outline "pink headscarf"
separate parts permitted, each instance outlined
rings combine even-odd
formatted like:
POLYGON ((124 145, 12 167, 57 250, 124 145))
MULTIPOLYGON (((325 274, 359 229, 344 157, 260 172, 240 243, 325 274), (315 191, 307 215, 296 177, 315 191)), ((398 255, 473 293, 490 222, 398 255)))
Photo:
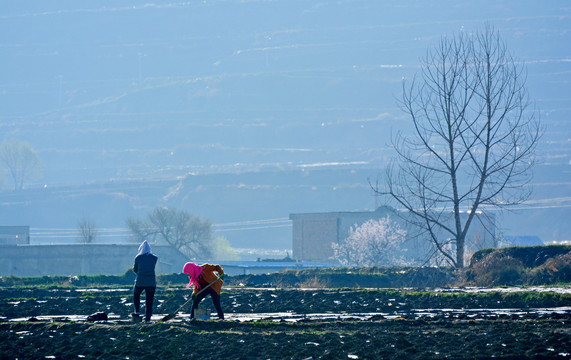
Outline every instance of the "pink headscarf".
POLYGON ((202 274, 203 270, 204 269, 200 266, 196 264, 191 262, 187 262, 184 266, 183 269, 183 273, 188 274, 191 278, 189 283, 187 286, 188 289, 192 284, 196 288, 200 287, 199 283, 198 282, 198 277, 202 274))

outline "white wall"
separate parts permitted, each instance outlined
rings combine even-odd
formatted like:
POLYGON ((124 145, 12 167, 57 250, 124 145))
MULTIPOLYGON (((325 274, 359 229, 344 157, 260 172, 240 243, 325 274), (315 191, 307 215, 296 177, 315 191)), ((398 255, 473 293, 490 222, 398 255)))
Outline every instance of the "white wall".
MULTIPOLYGON (((139 244, 66 244, 62 245, 0 245, 0 275, 31 276, 58 275, 95 275, 99 274, 118 275, 125 273, 128 269, 132 268, 139 244)), ((156 269, 157 273, 180 273, 187 259, 175 249, 170 246, 160 245, 153 245, 151 250, 159 258, 156 269)))

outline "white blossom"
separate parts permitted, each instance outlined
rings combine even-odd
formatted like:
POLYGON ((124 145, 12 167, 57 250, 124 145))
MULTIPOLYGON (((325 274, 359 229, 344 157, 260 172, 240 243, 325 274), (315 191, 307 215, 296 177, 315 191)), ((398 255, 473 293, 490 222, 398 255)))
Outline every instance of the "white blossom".
POLYGON ((406 231, 400 228, 397 223, 390 221, 389 215, 387 217, 377 220, 370 220, 359 226, 356 225, 349 230, 349 235, 343 242, 332 244, 334 252, 334 258, 338 260, 341 264, 349 266, 402 266, 407 264, 402 253, 408 250, 402 247, 406 239, 406 231))

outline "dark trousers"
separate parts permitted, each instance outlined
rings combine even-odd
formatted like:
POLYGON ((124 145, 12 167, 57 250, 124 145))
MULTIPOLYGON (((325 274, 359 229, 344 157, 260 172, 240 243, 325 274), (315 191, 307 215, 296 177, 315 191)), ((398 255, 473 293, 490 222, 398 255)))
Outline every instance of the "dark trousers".
POLYGON ((196 310, 200 302, 208 295, 210 295, 217 312, 219 319, 224 319, 224 314, 221 307, 220 302, 220 296, 215 290, 211 288, 207 288, 207 289, 203 291, 197 296, 193 302, 190 318, 194 319, 195 308, 196 310))
POLYGON ((135 286, 134 291, 134 302, 135 312, 139 314, 140 306, 140 301, 141 293, 145 290, 145 301, 146 309, 145 320, 150 322, 152 314, 155 290, 155 287, 143 287, 135 286))

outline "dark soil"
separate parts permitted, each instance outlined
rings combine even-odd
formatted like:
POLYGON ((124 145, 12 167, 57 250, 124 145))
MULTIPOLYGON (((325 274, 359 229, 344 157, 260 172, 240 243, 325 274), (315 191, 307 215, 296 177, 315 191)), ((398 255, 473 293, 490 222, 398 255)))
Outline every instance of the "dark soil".
MULTIPOLYGON (((565 307, 571 307, 571 294, 529 291, 507 292, 492 291, 484 293, 444 292, 375 289, 367 290, 341 289, 336 290, 326 289, 295 290, 265 289, 248 289, 232 288, 222 292, 221 303, 226 312, 241 313, 261 313, 292 312, 300 314, 317 313, 401 312, 416 309, 519 309, 565 307)), ((33 317, 43 315, 87 315, 97 312, 113 313, 127 319, 133 310, 131 289, 117 289, 109 291, 94 291, 87 289, 35 289, 5 288, 0 291, 0 316, 8 319, 33 317)), ((173 312, 188 299, 191 291, 184 289, 158 289, 155 296, 154 312, 158 314, 168 314, 173 312)), ((213 308, 208 297, 200 306, 213 308)))
MULTIPOLYGON (((521 309, 571 306, 571 295, 551 292, 525 292, 451 293, 404 290, 315 289, 307 290, 253 289, 233 288, 222 292, 222 304, 227 314, 291 312, 300 314, 327 313, 342 314, 360 312, 381 312, 396 315, 397 319, 376 315, 365 320, 301 320, 296 322, 276 321, 216 321, 133 323, 128 321, 132 306, 131 289, 102 289, 98 291, 74 288, 54 289, 8 287, 0 289, 0 335, 0 359, 84 358, 151 359, 185 358, 208 359, 370 359, 395 358, 409 359, 472 358, 571 358, 571 312, 538 315, 482 317, 477 318, 442 316, 431 318, 416 318, 403 315, 414 309, 494 309, 517 308, 521 309), (120 316, 122 320, 98 323, 79 321, 36 321, 31 317, 43 315, 88 315, 100 311, 120 316), (15 318, 26 318, 28 321, 8 321, 15 318)), ((157 292, 155 314, 168 314, 181 305, 189 294, 189 290, 160 288, 157 292)), ((212 307, 208 297, 201 306, 212 307)))
POLYGON ((569 319, 542 319, 514 321, 498 320, 465 321, 453 320, 426 321, 402 320, 304 322, 295 323, 208 321, 200 321, 189 324, 164 323, 127 325, 83 323, 0 323, 2 338, 0 349, 2 359, 39 359, 50 358, 63 359, 82 358, 121 359, 179 359, 183 358, 206 359, 440 359, 485 359, 493 357, 506 359, 539 358, 568 358, 571 347, 571 333, 569 319))

